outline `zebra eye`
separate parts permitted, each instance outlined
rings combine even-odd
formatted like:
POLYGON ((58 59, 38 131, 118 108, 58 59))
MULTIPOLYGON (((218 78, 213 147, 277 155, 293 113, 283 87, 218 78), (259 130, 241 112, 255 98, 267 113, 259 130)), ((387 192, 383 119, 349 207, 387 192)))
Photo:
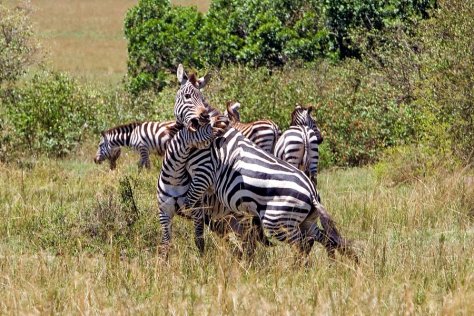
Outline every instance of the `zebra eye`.
POLYGON ((191 98, 191 94, 188 93, 183 96, 187 99, 190 99, 191 98))

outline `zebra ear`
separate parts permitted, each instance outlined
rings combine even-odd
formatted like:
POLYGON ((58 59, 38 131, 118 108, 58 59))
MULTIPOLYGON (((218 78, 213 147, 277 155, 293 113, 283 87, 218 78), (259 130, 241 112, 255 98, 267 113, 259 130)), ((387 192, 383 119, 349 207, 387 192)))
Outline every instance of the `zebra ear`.
POLYGON ((101 136, 105 138, 106 136, 106 135, 105 131, 102 131, 100 132, 101 136))
POLYGON ((308 106, 307 110, 308 114, 312 114, 311 113, 313 110, 314 109, 312 105, 311 105, 309 106, 308 106))
POLYGON ((200 89, 204 88, 207 84, 211 77, 211 76, 210 72, 203 77, 199 78, 197 82, 197 88, 200 89))
POLYGON ((234 103, 230 105, 230 109, 233 109, 231 110, 236 111, 240 108, 241 104, 238 102, 234 102, 234 103))
POLYGON ((295 110, 300 110, 302 108, 301 105, 297 104, 295 107, 295 110))
POLYGON ((179 64, 177 70, 177 77, 178 81, 181 85, 185 84, 188 80, 188 77, 186 73, 182 64, 179 64))

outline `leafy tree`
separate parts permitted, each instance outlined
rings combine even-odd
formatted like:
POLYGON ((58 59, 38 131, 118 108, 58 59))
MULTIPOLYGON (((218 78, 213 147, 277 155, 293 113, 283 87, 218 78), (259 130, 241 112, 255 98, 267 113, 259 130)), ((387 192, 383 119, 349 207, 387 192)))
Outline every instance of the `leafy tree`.
POLYGON ((0 85, 4 83, 13 82, 21 75, 25 72, 27 67, 35 62, 38 55, 39 47, 37 42, 34 37, 33 28, 29 18, 27 6, 19 5, 12 9, 8 9, 4 5, 0 4, 0 85))
POLYGON ((168 0, 140 0, 138 4, 127 13, 125 24, 125 35, 128 41, 128 50, 129 54, 128 67, 129 83, 131 90, 135 92, 146 89, 161 90, 166 83, 166 71, 175 71, 176 65, 182 62, 199 66, 202 65, 197 38, 203 21, 203 16, 195 8, 183 7, 171 7, 168 0))

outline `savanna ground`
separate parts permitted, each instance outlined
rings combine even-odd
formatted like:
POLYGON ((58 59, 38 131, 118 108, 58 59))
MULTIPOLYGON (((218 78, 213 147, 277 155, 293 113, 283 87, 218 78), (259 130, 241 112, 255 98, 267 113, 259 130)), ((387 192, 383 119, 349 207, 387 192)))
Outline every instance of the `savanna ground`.
MULTIPOLYGON (((173 246, 169 263, 157 257, 156 249, 160 237, 155 192, 160 160, 154 159, 152 170, 139 173, 136 164, 138 154, 127 151, 120 157, 118 170, 109 172, 106 165, 94 166, 95 140, 89 140, 72 156, 66 159, 30 158, 16 164, 0 164, 0 204, 3 216, 0 222, 0 310, 2 314, 50 313, 79 314, 91 313, 220 314, 459 314, 474 314, 474 230, 472 224, 474 213, 474 178, 471 170, 442 164, 426 165, 416 151, 410 155, 393 153, 380 163, 369 167, 324 170, 319 177, 322 199, 346 236, 353 240, 361 258, 359 267, 344 259, 331 263, 319 245, 312 252, 309 267, 303 267, 297 263, 297 253, 288 245, 280 244, 268 249, 259 247, 253 260, 239 261, 228 243, 210 233, 206 234, 207 253, 199 257, 192 241, 192 227, 184 220, 175 217, 173 246)), ((121 34, 123 15, 133 1, 72 1, 68 3, 41 0, 34 3, 38 8, 35 15, 43 45, 49 49, 53 66, 95 83, 117 83, 125 72, 126 46, 121 34)))

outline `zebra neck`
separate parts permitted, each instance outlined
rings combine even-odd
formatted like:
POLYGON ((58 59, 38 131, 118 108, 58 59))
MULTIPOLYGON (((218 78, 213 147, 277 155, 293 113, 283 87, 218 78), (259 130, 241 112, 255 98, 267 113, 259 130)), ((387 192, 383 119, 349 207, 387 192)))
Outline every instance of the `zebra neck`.
POLYGON ((165 159, 162 168, 165 169, 169 169, 174 173, 178 173, 186 169, 187 158, 188 158, 190 154, 193 147, 187 144, 183 138, 183 134, 184 130, 180 130, 170 141, 166 149, 165 159))
POLYGON ((109 142, 114 145, 117 146, 130 146, 131 136, 133 130, 121 131, 117 130, 109 134, 109 142))

